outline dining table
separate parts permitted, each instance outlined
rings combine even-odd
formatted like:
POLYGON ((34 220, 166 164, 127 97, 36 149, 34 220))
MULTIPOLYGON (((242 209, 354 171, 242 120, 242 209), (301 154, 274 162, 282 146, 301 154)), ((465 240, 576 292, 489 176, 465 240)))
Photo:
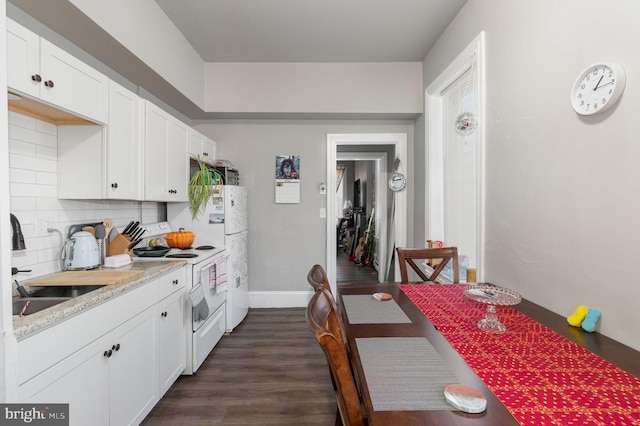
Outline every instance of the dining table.
POLYGON ((498 307, 497 316, 506 316, 507 331, 501 335, 480 330, 474 325, 482 318, 485 306, 464 296, 465 284, 402 284, 393 282, 373 283, 342 283, 337 286, 336 297, 351 353, 352 366, 369 426, 398 425, 469 425, 640 424, 640 352, 596 332, 590 333, 568 324, 566 318, 523 298, 515 306, 498 307), (449 384, 461 384, 480 392, 486 399, 486 409, 479 413, 463 412, 448 404, 443 389, 449 384), (574 374, 586 385, 573 386, 574 374), (391 300, 380 300, 379 294, 391 295, 391 300), (553 380, 561 380, 559 385, 549 385, 553 380), (519 331, 516 322, 527 329, 519 331))

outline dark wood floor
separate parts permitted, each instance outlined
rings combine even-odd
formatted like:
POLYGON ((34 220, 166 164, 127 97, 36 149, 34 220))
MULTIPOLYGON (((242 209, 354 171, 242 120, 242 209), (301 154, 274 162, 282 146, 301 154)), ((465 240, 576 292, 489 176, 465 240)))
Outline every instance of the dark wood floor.
POLYGON ((305 322, 305 308, 285 308, 281 309, 250 309, 248 316, 231 334, 224 336, 195 375, 181 377, 173 386, 144 421, 144 426, 169 425, 195 426, 200 425, 305 425, 334 426, 336 415, 336 401, 325 356, 305 322))
MULTIPOLYGON (((283 309, 251 309, 246 319, 231 334, 224 336, 194 376, 181 376, 143 422, 144 426, 175 425, 193 426, 206 425, 304 425, 331 426, 335 424, 336 410, 335 397, 325 356, 307 326, 303 308, 287 308, 283 309)), ((377 281, 377 271, 371 266, 360 267, 350 260, 344 251, 338 250, 336 282, 366 282, 377 281)))
POLYGON ((336 273, 336 279, 337 283, 348 282, 354 283, 365 282, 378 282, 378 271, 371 266, 360 266, 350 260, 348 254, 342 250, 337 250, 336 273))

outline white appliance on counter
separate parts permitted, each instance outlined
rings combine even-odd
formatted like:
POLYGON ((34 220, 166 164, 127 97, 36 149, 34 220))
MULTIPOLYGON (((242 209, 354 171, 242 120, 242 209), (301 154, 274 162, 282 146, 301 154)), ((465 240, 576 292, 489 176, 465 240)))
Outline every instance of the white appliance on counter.
MULTIPOLYGON (((200 238, 200 245, 194 245, 189 249, 173 249, 161 257, 151 256, 139 257, 134 255, 133 261, 141 261, 182 260, 186 262, 187 292, 185 299, 185 325, 187 338, 186 347, 186 367, 182 375, 191 375, 195 373, 225 333, 226 329, 226 311, 228 288, 226 269, 227 252, 222 245, 216 246, 200 238), (193 306, 191 295, 197 291, 201 292, 202 299, 197 306, 193 306)), ((161 238, 173 230, 167 221, 139 226, 144 230, 144 238, 137 247, 147 247, 150 239, 161 238)))
POLYGON ((204 210, 194 221, 188 203, 167 203, 167 217, 170 224, 174 229, 182 228, 195 234, 194 246, 201 244, 223 245, 228 253, 227 266, 228 289, 227 302, 227 331, 231 332, 247 316, 249 303, 248 284, 248 229, 247 188, 239 186, 225 185, 219 193, 211 199, 204 210))

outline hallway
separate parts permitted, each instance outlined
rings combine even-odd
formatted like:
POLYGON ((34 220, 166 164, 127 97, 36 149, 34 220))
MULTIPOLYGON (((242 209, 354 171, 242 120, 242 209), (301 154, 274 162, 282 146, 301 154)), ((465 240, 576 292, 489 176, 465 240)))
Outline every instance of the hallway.
POLYGON ((367 266, 361 267, 349 259, 349 256, 343 249, 337 250, 336 271, 336 279, 337 283, 341 283, 348 282, 352 283, 361 282, 378 282, 378 271, 371 266, 367 266))

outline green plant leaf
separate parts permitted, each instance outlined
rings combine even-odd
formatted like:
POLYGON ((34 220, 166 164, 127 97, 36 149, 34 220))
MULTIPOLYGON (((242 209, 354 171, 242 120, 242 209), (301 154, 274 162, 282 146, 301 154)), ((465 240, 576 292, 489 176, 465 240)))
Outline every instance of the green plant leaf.
POLYGON ((192 215, 192 219, 197 220, 200 213, 204 211, 212 195, 222 186, 217 183, 222 181, 222 177, 218 171, 210 167, 201 160, 200 156, 195 157, 199 168, 193 175, 190 180, 188 187, 188 196, 192 215))

